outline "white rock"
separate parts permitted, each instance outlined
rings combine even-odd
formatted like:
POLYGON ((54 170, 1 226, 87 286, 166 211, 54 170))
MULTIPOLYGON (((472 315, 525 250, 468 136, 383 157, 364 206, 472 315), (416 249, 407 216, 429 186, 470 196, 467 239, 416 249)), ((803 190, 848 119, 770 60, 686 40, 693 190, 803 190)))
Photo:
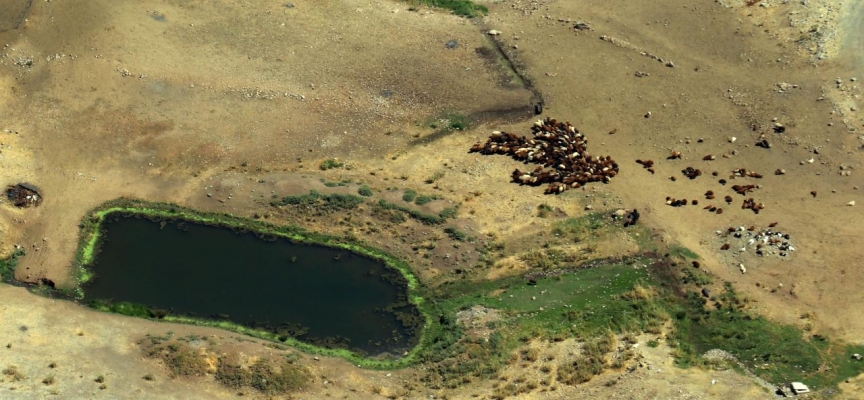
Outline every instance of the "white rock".
POLYGON ((488 34, 492 36, 497 36, 501 34, 502 32, 497 30, 493 30, 495 29, 488 31, 488 34))
POLYGON ((848 206, 853 206, 855 205, 855 201, 851 201, 846 204, 848 206))
POLYGON ((733 142, 737 141, 737 138, 733 136, 728 139, 729 143, 735 143, 733 142))

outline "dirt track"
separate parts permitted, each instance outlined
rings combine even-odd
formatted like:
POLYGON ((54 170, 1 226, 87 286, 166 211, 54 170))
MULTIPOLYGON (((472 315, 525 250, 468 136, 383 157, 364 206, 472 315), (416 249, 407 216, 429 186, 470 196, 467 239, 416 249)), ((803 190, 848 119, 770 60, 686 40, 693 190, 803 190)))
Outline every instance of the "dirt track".
MULTIPOLYGON (((247 215, 268 210, 250 184, 266 174, 269 190, 298 193, 318 184, 319 177, 360 180, 376 187, 432 189, 422 181, 439 171, 446 171, 435 192, 464 203, 460 217, 467 228, 517 242, 549 227, 532 215, 542 201, 577 216, 587 203, 597 209, 623 207, 642 209, 644 223, 700 254, 709 270, 757 300, 760 312, 781 321, 859 343, 864 320, 853 305, 864 302, 856 283, 862 280, 860 243, 864 242, 861 120, 856 102, 864 72, 848 50, 860 43, 860 36, 849 36, 831 57, 817 62, 797 43, 798 29, 764 25, 764 20, 794 18, 798 5, 726 8, 712 1, 668 0, 661 6, 615 0, 604 2, 508 1, 490 4, 492 13, 479 24, 425 8, 411 13, 403 3, 353 0, 302 3, 293 8, 251 1, 199 2, 35 2, 20 29, 0 32, 0 95, 0 153, 5 185, 25 181, 41 187, 45 200, 38 208, 16 209, 4 201, 0 209, 0 249, 8 254, 16 244, 28 249, 15 276, 31 283, 44 276, 64 285, 77 241, 77 224, 86 211, 111 198, 131 196, 247 215), (511 83, 509 71, 483 56, 492 43, 480 28, 501 30, 500 40, 544 97, 546 115, 568 120, 588 135, 592 154, 614 156, 623 171, 610 185, 598 185, 550 198, 539 189, 509 184, 510 172, 519 165, 510 159, 466 153, 495 128, 527 135, 531 120, 494 122, 438 138, 428 124, 453 113, 494 116, 503 111, 530 107, 534 94, 511 83), (766 225, 773 222, 793 236, 798 249, 788 260, 743 258, 722 251, 714 231, 732 226, 766 225), (750 195, 767 207, 757 215, 739 207, 743 199, 728 187, 745 182, 764 186, 750 195), (706 189, 734 197, 721 216, 701 210, 706 189), (739 178, 722 187, 717 181, 741 167, 763 173, 764 179, 739 178), (317 165, 326 158, 345 160, 353 169, 322 172, 317 165), (700 206, 675 208, 664 205, 665 196, 700 200, 700 206), (703 170, 702 176, 690 181, 679 172, 689 165, 703 170), (653 176, 634 161, 651 158, 657 163, 653 176), (772 145, 769 150, 754 146, 763 132, 772 145), (574 31, 575 21, 587 22, 592 30, 574 31), (665 160, 672 150, 682 152, 681 160, 665 160), (775 121, 787 128, 781 135, 772 131, 775 121), (455 39, 459 46, 449 50, 444 44, 455 39), (747 274, 739 273, 738 262, 747 265, 747 274), (813 311, 813 321, 799 317, 813 311)), ((52 350, 71 359, 105 344, 63 342, 52 350)), ((26 303, 31 295, 5 287, 2 294, 26 303)), ((63 314, 96 315, 64 302, 63 314)), ((146 323, 138 321, 115 328, 129 335, 146 323)), ((366 385, 373 375, 358 372, 358 386, 366 385)), ((110 363, 142 365, 123 356, 110 363)), ((351 368, 336 361, 326 361, 342 372, 351 368)), ((23 319, 21 312, 7 304, 7 311, 23 319)), ((97 321, 124 320, 99 314, 97 321)))

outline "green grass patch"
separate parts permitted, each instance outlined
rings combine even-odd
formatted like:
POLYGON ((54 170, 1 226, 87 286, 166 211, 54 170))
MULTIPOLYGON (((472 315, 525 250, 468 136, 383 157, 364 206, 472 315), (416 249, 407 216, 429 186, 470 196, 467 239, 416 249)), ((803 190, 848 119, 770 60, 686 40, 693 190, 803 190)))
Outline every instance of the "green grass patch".
POLYGON ((699 269, 687 267, 685 266, 682 270, 682 275, 681 279, 683 284, 688 285, 693 285, 701 287, 712 284, 713 280, 710 275, 699 269))
POLYGON ((805 335, 801 330, 794 327, 773 322, 745 310, 746 302, 737 295, 731 285, 727 284, 715 308, 704 308, 705 300, 693 291, 681 301, 669 307, 675 314, 675 329, 669 344, 676 348, 675 353, 678 364, 684 366, 701 364, 700 354, 715 348, 724 350, 732 354, 757 376, 776 384, 791 381, 804 381, 814 390, 832 387, 844 379, 864 372, 864 364, 851 359, 850 354, 860 350, 862 346, 832 345, 826 338, 805 335))
POLYGON ((451 10, 450 11, 455 15, 471 18, 481 16, 488 14, 488 8, 485 6, 476 4, 469 0, 408 0, 410 4, 424 5, 451 10))
POLYGON ((536 286, 528 285, 523 277, 515 277, 492 281, 455 281, 430 290, 427 298, 432 299, 440 309, 442 322, 435 335, 441 338, 422 353, 421 360, 427 362, 430 373, 423 382, 433 387, 452 387, 467 377, 488 378, 504 365, 515 349, 532 339, 557 341, 569 337, 592 338, 611 332, 622 332, 640 328, 647 320, 659 325, 668 318, 662 309, 650 307, 645 299, 632 297, 630 301, 621 299, 649 277, 646 270, 620 264, 566 273, 557 277, 537 278, 536 286), (499 310, 505 317, 496 324, 495 330, 488 341, 465 338, 460 327, 455 324, 456 313, 476 305, 499 310))
POLYGON ((151 311, 149 307, 139 304, 127 302, 118 302, 116 303, 99 300, 95 300, 88 303, 88 306, 97 310, 105 312, 109 312, 123 315, 144 318, 149 318, 154 317, 156 313, 151 311))
POLYGON ((679 245, 671 245, 669 251, 670 255, 678 258, 689 259, 700 259, 699 255, 687 248, 683 246, 679 245))
POLYGON ((16 249, 7 259, 0 259, 0 279, 3 282, 12 282, 14 279, 14 272, 19 260, 17 259, 26 254, 23 249, 16 249))
POLYGON ((590 213, 577 218, 569 218, 556 222, 553 228, 553 234, 572 242, 577 243, 598 238, 609 228, 617 228, 617 226, 612 226, 609 219, 605 214, 599 213, 590 213))
MULTIPOLYGON (((524 277, 515 277, 492 281, 455 281, 431 290, 426 297, 436 302, 445 317, 440 336, 443 340, 435 354, 421 357, 436 366, 431 370, 443 379, 435 385, 446 387, 465 376, 488 377, 504 364, 516 348, 533 339, 556 341, 574 336, 592 343, 611 333, 644 332, 660 334, 666 321, 673 321, 673 330, 668 340, 679 366, 710 365, 700 355, 714 348, 730 352, 754 373, 772 383, 803 381, 815 389, 835 387, 842 380, 864 372, 864 364, 851 359, 851 354, 864 352, 861 346, 835 344, 824 338, 805 335, 800 329, 770 321, 747 310, 746 303, 729 286, 719 295, 717 307, 706 307, 704 299, 694 292, 681 296, 671 289, 681 284, 661 277, 653 268, 635 267, 651 260, 637 261, 567 272, 562 275, 536 279, 536 285, 528 285, 524 277), (494 340, 480 342, 464 339, 459 328, 447 325, 459 312, 475 305, 496 309, 507 317, 496 323, 494 340), (463 354, 487 359, 483 364, 472 363, 463 354)), ((558 379, 561 383, 580 383, 596 375, 605 365, 594 351, 579 356, 575 365, 558 365, 562 372, 558 379)), ((608 365, 623 365, 624 360, 612 359, 608 365)), ((659 342, 651 341, 650 347, 658 346, 659 342)))
POLYGON ((468 128, 470 124, 470 120, 465 115, 459 114, 453 114, 449 116, 449 128, 455 130, 464 130, 468 128))

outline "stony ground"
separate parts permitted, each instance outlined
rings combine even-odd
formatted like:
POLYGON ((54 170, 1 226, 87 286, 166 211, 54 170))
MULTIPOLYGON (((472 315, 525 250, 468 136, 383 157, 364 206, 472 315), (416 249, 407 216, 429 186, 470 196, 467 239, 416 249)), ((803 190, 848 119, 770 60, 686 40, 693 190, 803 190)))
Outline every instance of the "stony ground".
MULTIPOLYGON (((436 194, 460 205, 459 228, 530 248, 532 235, 549 229, 550 220, 534 217, 541 202, 575 217, 588 205, 596 209, 623 207, 640 209, 645 225, 700 254, 707 269, 756 300, 761 314, 859 344, 864 320, 853 305, 864 301, 856 285, 864 273, 858 266, 862 239, 862 122, 859 109, 862 46, 860 2, 762 2, 748 8, 743 1, 671 0, 641 4, 630 1, 486 1, 491 15, 472 21, 424 8, 412 12, 401 2, 354 0, 285 4, 231 0, 222 2, 148 1, 35 2, 16 30, 17 13, 0 19, 0 157, 5 185, 29 181, 40 188, 45 199, 38 208, 18 209, 4 201, 0 208, 0 250, 9 255, 17 245, 28 249, 15 276, 29 283, 45 277, 65 285, 77 241, 77 223, 88 210, 111 198, 131 196, 244 215, 272 213, 267 196, 301 193, 320 186, 320 178, 366 183, 381 194, 409 188, 436 194), (547 115, 570 121, 588 135, 592 154, 614 156, 623 171, 610 185, 596 185, 554 196, 508 182, 516 161, 467 153, 467 149, 496 129, 528 135, 528 112, 539 91, 547 115), (797 250, 785 259, 725 251, 715 231, 730 227, 773 224, 792 236, 797 250), (523 87, 495 54, 492 40, 499 41, 534 87, 523 87), (732 184, 760 184, 748 195, 766 206, 759 214, 739 208, 744 198, 730 190, 732 184), (454 114, 473 116, 480 123, 466 131, 435 133, 454 114), (665 197, 698 199, 701 205, 675 208, 665 205, 665 197), (321 172, 319 163, 332 157, 352 167, 321 172), (736 167, 759 172, 764 178, 729 178, 736 167), (637 158, 655 160, 654 175, 634 163, 637 158), (702 176, 690 181, 680 171, 689 166, 702 170, 702 176), (712 203, 726 211, 720 215, 701 209, 712 203), (704 199, 707 189, 719 194, 715 200, 704 199), (671 151, 681 152, 681 159, 666 160, 671 151), (763 138, 772 145, 767 149, 755 146, 763 138), (583 21, 589 29, 572 28, 583 21)), ((205 379, 173 380, 154 361, 143 359, 135 345, 142 332, 169 330, 164 324, 95 313, 71 303, 40 298, 19 288, 1 287, 0 329, 10 345, 2 362, 19 366, 25 378, 19 381, 4 376, 0 387, 22 398, 43 398, 53 391, 77 398, 217 398, 237 395, 205 379), (100 374, 110 377, 105 391, 91 380, 100 374), (56 384, 40 383, 53 373, 56 384), (154 373, 155 383, 140 378, 154 373)), ((606 386, 615 376, 528 397, 569 398, 579 395, 631 398, 758 398, 768 396, 753 381, 735 374, 673 369, 663 347, 642 351, 652 365, 606 386)), ((365 372, 337 359, 306 360, 321 376, 301 398, 369 398, 371 387, 396 393, 415 371, 365 372)), ((452 254, 439 248, 417 271, 426 279, 472 264, 470 255, 455 263, 452 254)), ((430 234, 394 231, 369 240, 411 257, 411 246, 430 234)), ((170 330, 230 338, 235 334, 173 325, 170 330)), ((223 343, 228 351, 261 352, 269 348, 244 342, 239 350, 223 343)), ((487 389, 482 385, 447 395, 466 399, 487 389)), ((633 244, 612 242, 601 253, 627 251, 633 244)), ((313 229, 337 231, 329 221, 305 221, 313 229)), ((272 215, 276 222, 299 222, 292 215, 272 215)), ((9 9, 20 9, 28 2, 8 0, 9 9)))

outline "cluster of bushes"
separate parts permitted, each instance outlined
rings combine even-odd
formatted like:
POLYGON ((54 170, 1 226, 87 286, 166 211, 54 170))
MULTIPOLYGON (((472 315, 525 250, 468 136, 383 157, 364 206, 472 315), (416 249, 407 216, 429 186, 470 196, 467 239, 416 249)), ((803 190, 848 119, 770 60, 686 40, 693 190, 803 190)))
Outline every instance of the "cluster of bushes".
POLYGON ((312 207, 319 211, 338 211, 354 209, 365 201, 362 197, 350 194, 331 194, 325 195, 315 190, 311 190, 308 194, 301 195, 285 196, 281 200, 272 202, 271 205, 278 206, 292 205, 309 208, 312 207))
POLYGON ((256 389, 265 394, 276 395, 293 392, 305 387, 312 377, 307 369, 295 363, 296 357, 276 358, 260 358, 250 365, 245 365, 236 354, 223 355, 219 356, 214 370, 209 362, 207 353, 179 339, 171 340, 170 335, 165 337, 149 336, 140 342, 146 357, 161 359, 169 369, 172 377, 193 376, 202 376, 211 372, 217 381, 228 387, 236 389, 247 387, 256 389))
POLYGON ((595 376, 600 375, 607 367, 607 354, 613 350, 616 341, 615 336, 610 332, 596 338, 586 341, 583 346, 579 355, 573 360, 560 364, 557 369, 557 377, 558 381, 565 384, 574 385, 586 382, 590 380, 595 376))
POLYGON ((245 366, 238 360, 229 356, 224 356, 219 359, 215 376, 216 380, 226 386, 233 388, 251 387, 267 394, 278 394, 292 392, 304 388, 312 376, 306 369, 287 360, 277 360, 262 358, 257 360, 251 365, 245 366))
POLYGON ((444 223, 447 219, 455 217, 457 213, 456 208, 450 207, 444 209, 436 215, 437 214, 429 214, 392 203, 388 202, 382 198, 377 205, 380 208, 386 210, 397 210, 402 212, 414 219, 426 225, 439 225, 444 223))

